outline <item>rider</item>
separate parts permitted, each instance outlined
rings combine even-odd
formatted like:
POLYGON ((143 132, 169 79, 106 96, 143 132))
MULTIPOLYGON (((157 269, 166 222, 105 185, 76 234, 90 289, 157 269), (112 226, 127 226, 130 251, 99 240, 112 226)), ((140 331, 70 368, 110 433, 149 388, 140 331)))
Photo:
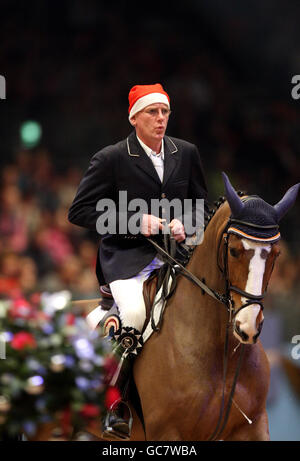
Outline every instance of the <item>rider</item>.
MULTIPOLYGON (((143 296, 143 283, 152 271, 163 264, 155 249, 144 237, 155 236, 159 239, 167 228, 176 242, 183 242, 189 234, 186 223, 187 215, 195 219, 195 199, 206 199, 207 190, 200 155, 196 146, 188 142, 165 135, 170 113, 170 98, 159 83, 152 85, 136 85, 129 91, 129 122, 135 128, 126 139, 102 149, 92 157, 89 167, 81 181, 76 195, 70 208, 68 218, 74 224, 98 231, 101 235, 96 271, 100 285, 109 284, 114 299, 119 309, 122 326, 141 331, 145 320, 145 306, 143 296), (178 199, 182 206, 185 199, 191 199, 193 204, 188 213, 177 213, 172 211, 167 217, 162 206, 155 212, 151 207, 154 198, 158 201, 178 199), (139 213, 134 212, 137 208, 130 205, 141 205, 139 213)), ((121 432, 121 438, 129 437, 128 423, 116 409, 109 416, 107 424, 117 438, 121 432)), ((129 372, 129 367, 122 367, 117 385, 123 387, 129 372)))

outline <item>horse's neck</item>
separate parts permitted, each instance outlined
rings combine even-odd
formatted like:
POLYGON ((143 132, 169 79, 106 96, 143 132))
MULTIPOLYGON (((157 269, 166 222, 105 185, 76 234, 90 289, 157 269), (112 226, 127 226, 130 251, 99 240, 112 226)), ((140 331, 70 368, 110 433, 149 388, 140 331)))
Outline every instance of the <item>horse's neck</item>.
POLYGON ((223 217, 224 211, 219 217, 218 213, 211 221, 204 234, 203 242, 195 247, 194 253, 188 266, 189 270, 200 279, 204 278, 207 285, 217 290, 224 290, 224 277, 218 266, 218 252, 222 249, 219 248, 220 240, 222 237, 222 232, 224 228, 224 224, 225 218, 223 217))
MULTIPOLYGON (((223 214, 227 214, 225 208, 219 215, 215 215, 204 234, 204 238, 201 244, 196 246, 194 253, 187 267, 189 271, 193 273, 198 279, 203 280, 208 287, 222 294, 225 292, 225 280, 223 275, 218 266, 217 259, 218 257, 219 243, 226 220, 223 214)), ((198 317, 198 323, 203 324, 208 331, 213 331, 214 337, 218 333, 222 339, 226 328, 227 313, 225 306, 209 295, 203 293, 199 287, 192 288, 186 286, 187 293, 191 293, 194 299, 198 317)), ((187 281, 190 285, 192 282, 187 281)))

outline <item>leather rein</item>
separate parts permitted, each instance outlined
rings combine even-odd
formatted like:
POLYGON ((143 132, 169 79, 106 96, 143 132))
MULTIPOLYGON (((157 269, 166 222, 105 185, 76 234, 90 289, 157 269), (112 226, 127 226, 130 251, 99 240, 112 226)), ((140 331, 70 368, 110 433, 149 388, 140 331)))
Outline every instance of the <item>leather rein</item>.
MULTIPOLYGON (((179 274, 185 277, 201 289, 203 293, 207 294, 225 306, 229 314, 227 323, 224 347, 222 399, 218 421, 215 429, 208 441, 219 440, 222 433, 227 423, 238 378, 245 350, 245 344, 241 343, 241 348, 227 404, 225 411, 225 396, 226 384, 229 356, 229 329, 236 315, 243 309, 252 304, 258 304, 263 311, 263 299, 266 295, 266 291, 260 295, 254 295, 243 290, 231 284, 229 280, 228 269, 228 248, 230 235, 227 231, 232 222, 237 221, 229 218, 223 230, 218 244, 217 257, 217 266, 224 276, 225 280, 225 293, 221 294, 207 286, 204 278, 200 280, 173 257, 167 250, 166 237, 164 241, 166 250, 150 238, 146 238, 157 250, 165 262, 179 274), (247 299, 236 311, 233 306, 231 295, 232 290, 247 299), (219 256, 221 244, 224 238, 223 255, 223 268, 219 263, 219 256)), ((265 229, 276 226, 259 226, 240 221, 238 222, 256 228, 265 229)), ((170 243, 175 240, 167 233, 170 243)), ((174 292, 174 288, 170 291, 174 292)), ((166 301, 170 296, 165 299, 166 301)))

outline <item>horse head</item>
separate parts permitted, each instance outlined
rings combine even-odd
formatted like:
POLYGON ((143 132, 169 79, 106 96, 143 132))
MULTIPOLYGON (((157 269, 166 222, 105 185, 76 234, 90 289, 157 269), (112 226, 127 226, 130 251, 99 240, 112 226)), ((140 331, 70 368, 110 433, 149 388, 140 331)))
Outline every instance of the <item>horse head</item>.
POLYGON ((277 204, 273 206, 257 196, 248 196, 240 197, 234 189, 225 173, 222 172, 225 189, 225 194, 230 208, 231 214, 224 233, 225 237, 224 250, 224 271, 227 282, 227 288, 230 296, 231 312, 233 322, 234 334, 241 343, 252 344, 256 342, 262 328, 264 318, 263 313, 263 300, 276 258, 280 253, 279 243, 280 237, 279 222, 292 206, 296 199, 300 183, 291 187, 277 204))

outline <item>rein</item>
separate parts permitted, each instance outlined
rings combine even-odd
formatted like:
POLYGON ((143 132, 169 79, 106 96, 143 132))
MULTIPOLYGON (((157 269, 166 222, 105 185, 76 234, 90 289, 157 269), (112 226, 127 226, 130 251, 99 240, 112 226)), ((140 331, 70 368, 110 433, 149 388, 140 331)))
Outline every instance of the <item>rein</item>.
MULTIPOLYGON (((166 262, 177 272, 185 277, 214 299, 224 305, 229 313, 229 317, 226 329, 224 348, 222 397, 220 411, 218 421, 215 430, 208 440, 211 441, 219 439, 227 423, 232 404, 234 394, 243 359, 245 350, 245 344, 241 344, 241 349, 229 395, 226 410, 225 409, 225 394, 229 356, 229 329, 235 316, 243 309, 252 304, 258 304, 263 309, 263 302, 266 292, 260 295, 254 295, 232 285, 229 280, 228 271, 228 253, 229 235, 227 231, 233 220, 229 218, 227 223, 221 235, 218 246, 217 255, 217 265, 224 276, 226 285, 226 294, 221 294, 207 286, 204 279, 200 280, 173 257, 174 251, 171 256, 167 251, 150 238, 147 239, 156 249, 166 262), (230 292, 235 292, 246 298, 246 302, 240 306, 236 311, 234 309, 230 292), (223 249, 223 270, 219 264, 219 257, 220 247, 224 235, 225 243, 223 249)), ((165 236, 164 242, 166 250, 168 247, 165 236)), ((268 228, 271 226, 256 226, 252 227, 268 228)), ((165 297, 166 302, 170 296, 165 297)), ((170 241, 174 240, 169 236, 170 241)))
POLYGON ((178 272, 183 275, 208 294, 216 300, 228 307, 228 300, 225 296, 220 294, 216 291, 208 287, 203 281, 199 279, 187 269, 172 256, 152 239, 148 238, 147 240, 154 246, 161 255, 165 258, 166 262, 174 268, 178 272))

